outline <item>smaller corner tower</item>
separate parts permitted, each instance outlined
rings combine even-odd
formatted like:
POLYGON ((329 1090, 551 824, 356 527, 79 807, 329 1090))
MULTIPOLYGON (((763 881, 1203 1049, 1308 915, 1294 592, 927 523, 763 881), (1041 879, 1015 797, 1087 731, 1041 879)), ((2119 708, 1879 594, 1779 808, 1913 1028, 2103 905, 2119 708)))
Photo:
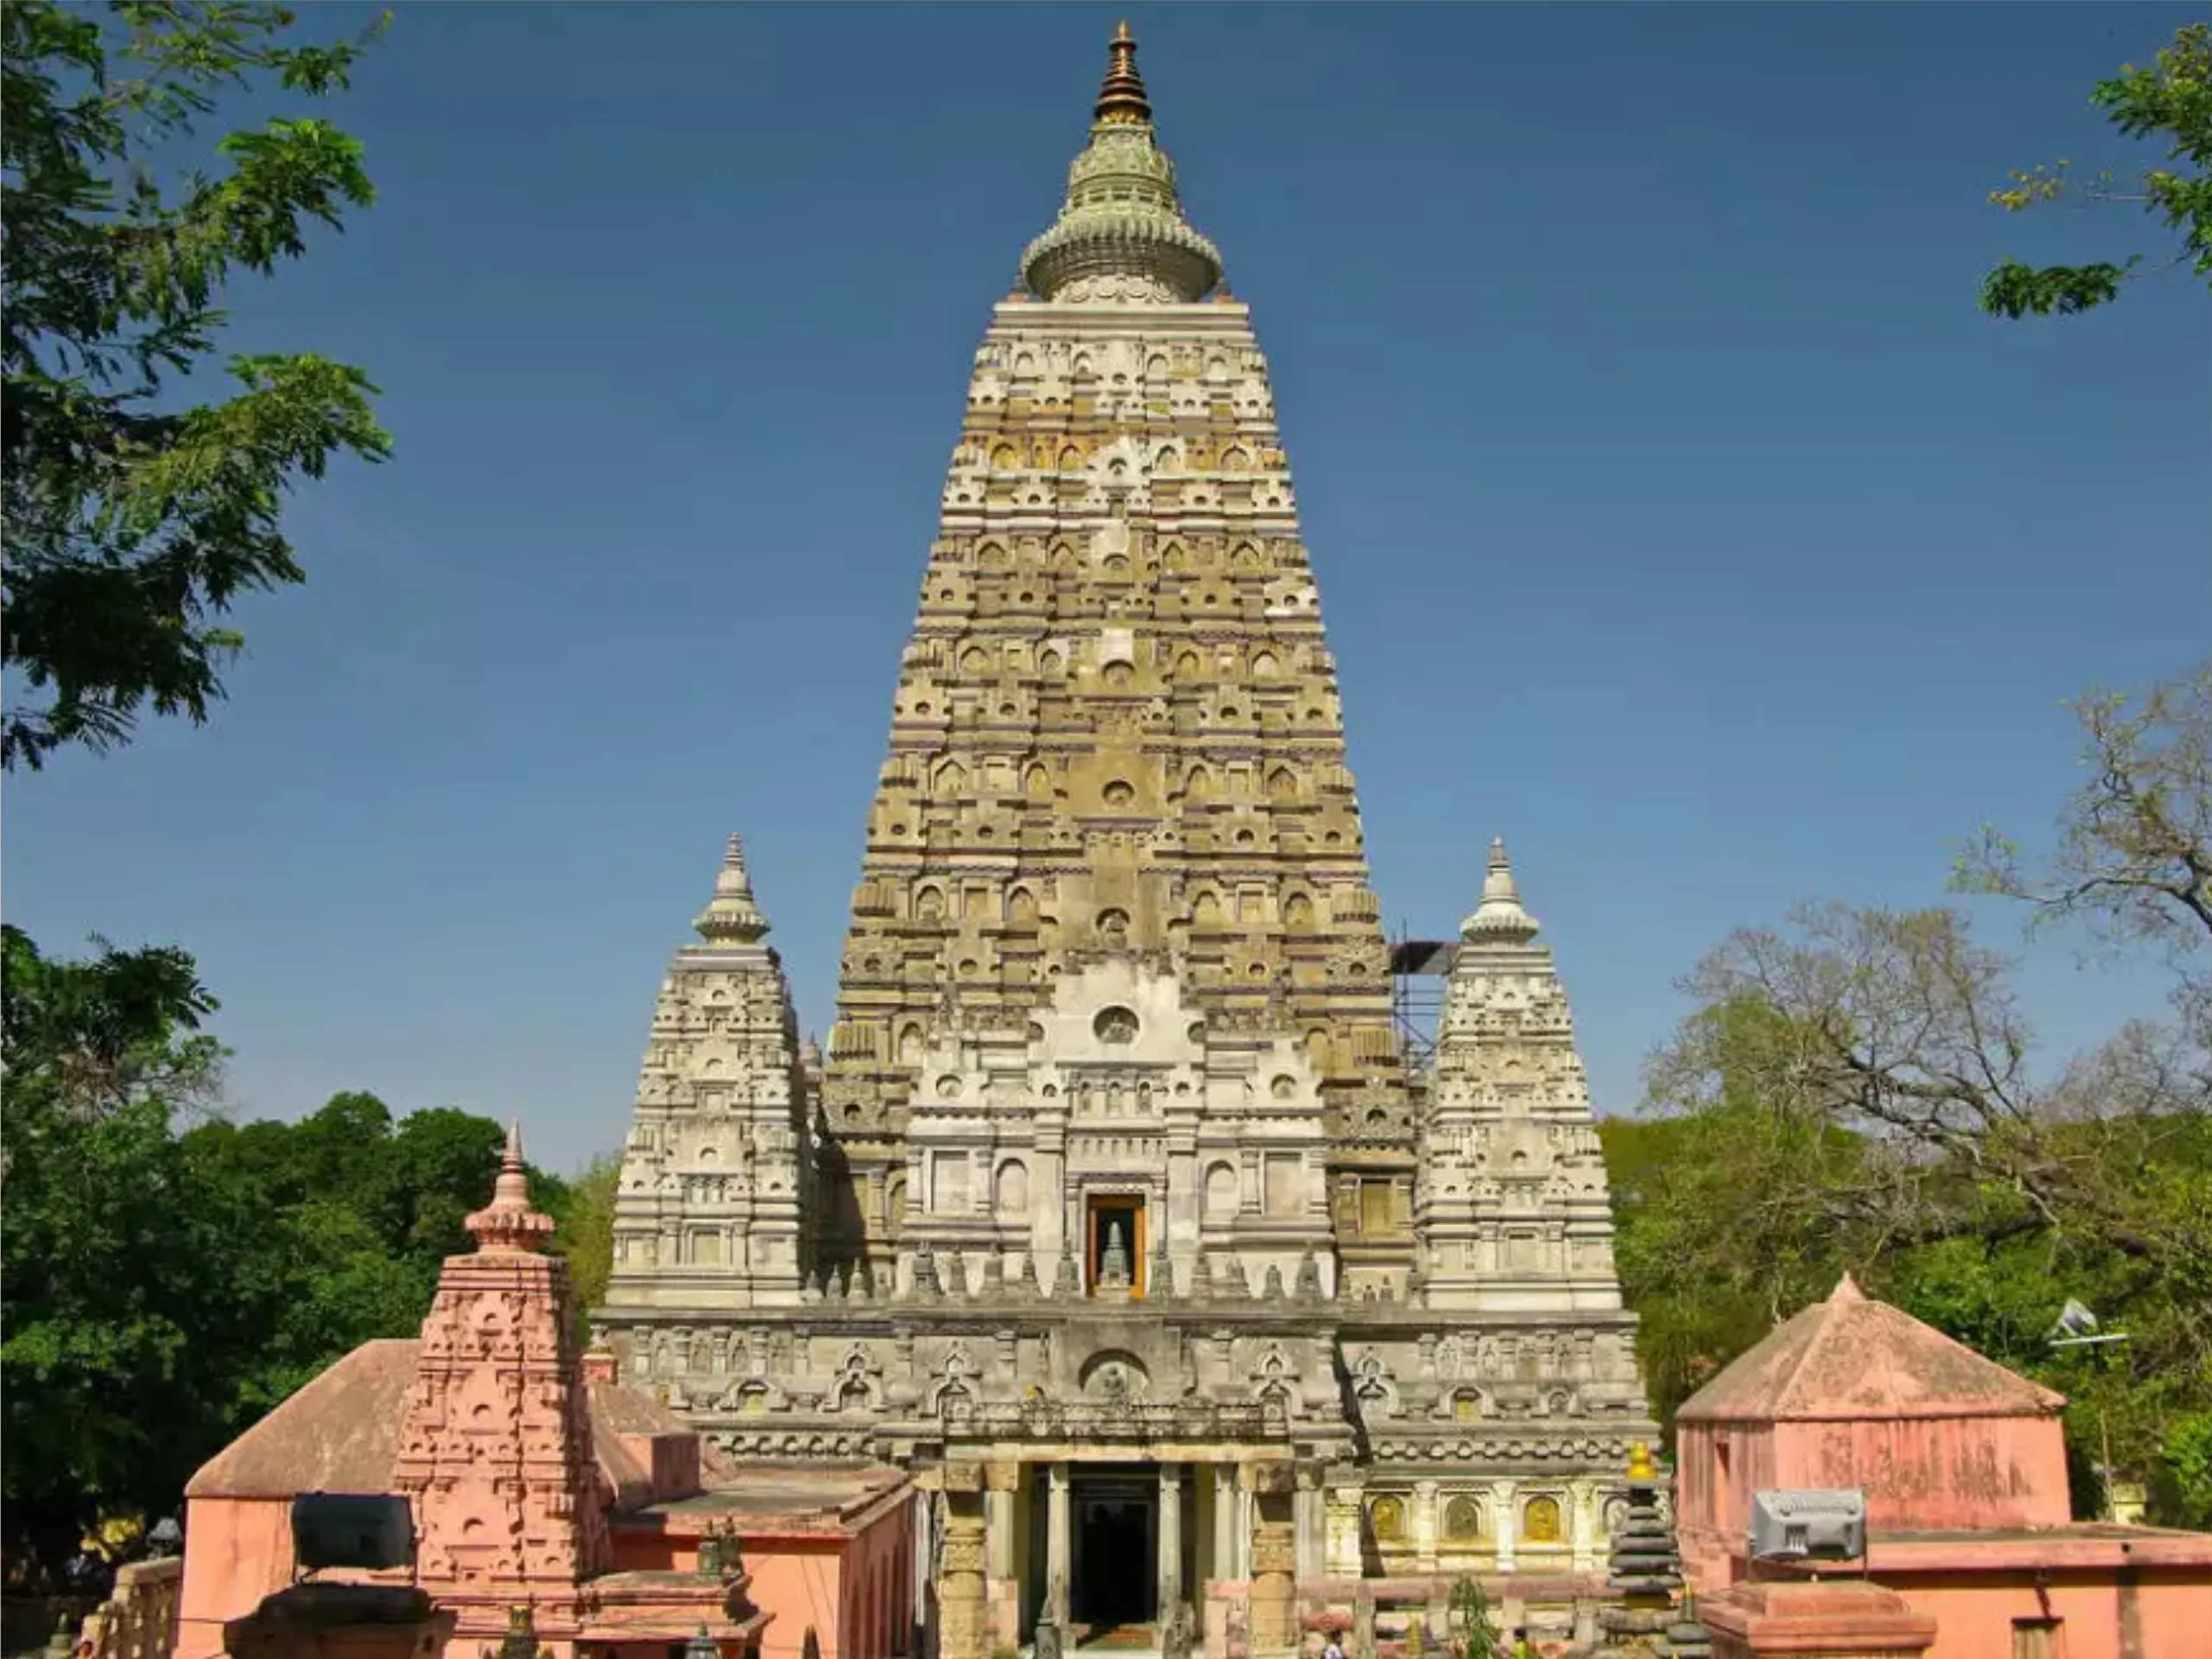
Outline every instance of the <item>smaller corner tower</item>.
POLYGON ((492 1203, 466 1220, 476 1248, 445 1260, 431 1310, 422 1328, 419 1366, 403 1416, 393 1485, 413 1503, 424 1579, 472 1587, 449 1598, 463 1604, 463 1629, 490 1627, 513 1604, 536 1601, 564 1627, 575 1623, 577 1586, 611 1566, 611 1544, 596 1490, 596 1476, 585 1395, 571 1383, 579 1372, 574 1300, 566 1260, 544 1251, 555 1223, 530 1205, 519 1126, 510 1130, 492 1203))
POLYGON ((796 1305, 804 1271, 803 1219, 811 1161, 806 1084, 787 981, 776 953, 762 942, 770 928, 754 896, 740 837, 731 834, 710 902, 693 923, 700 941, 679 949, 656 999, 616 1199, 609 1308, 730 1308, 796 1305))
POLYGON ((1621 1311, 1606 1173, 1567 1000, 1549 948, 1536 943, 1539 924, 1523 905, 1502 839, 1492 843, 1481 902, 1462 927, 1440 1019, 1416 1218, 1429 1260, 1427 1298, 1430 1307, 1571 1315, 1621 1311))

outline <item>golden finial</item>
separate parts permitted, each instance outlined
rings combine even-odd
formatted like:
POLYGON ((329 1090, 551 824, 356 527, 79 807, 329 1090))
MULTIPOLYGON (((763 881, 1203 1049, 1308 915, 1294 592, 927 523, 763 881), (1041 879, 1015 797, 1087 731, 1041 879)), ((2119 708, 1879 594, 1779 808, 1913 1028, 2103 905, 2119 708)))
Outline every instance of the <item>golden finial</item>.
POLYGON ((1657 1477, 1649 1445, 1641 1441, 1631 1444, 1627 1477, 1631 1482, 1654 1482, 1657 1477))
POLYGON ((1148 124, 1151 114, 1144 86, 1135 65, 1136 42, 1125 20, 1119 24, 1110 44, 1109 63, 1093 117, 1100 124, 1148 124))

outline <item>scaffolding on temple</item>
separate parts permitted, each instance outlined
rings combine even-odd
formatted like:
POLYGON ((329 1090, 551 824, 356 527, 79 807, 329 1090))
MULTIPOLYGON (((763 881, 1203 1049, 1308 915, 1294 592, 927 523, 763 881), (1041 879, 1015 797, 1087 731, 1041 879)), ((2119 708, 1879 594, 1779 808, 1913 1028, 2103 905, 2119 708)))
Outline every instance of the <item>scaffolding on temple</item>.
POLYGON ((1446 986, 1459 946, 1457 941, 1415 940, 1402 924, 1391 946, 1392 1000, 1393 1022, 1410 1087, 1424 1092, 1433 1060, 1446 986))

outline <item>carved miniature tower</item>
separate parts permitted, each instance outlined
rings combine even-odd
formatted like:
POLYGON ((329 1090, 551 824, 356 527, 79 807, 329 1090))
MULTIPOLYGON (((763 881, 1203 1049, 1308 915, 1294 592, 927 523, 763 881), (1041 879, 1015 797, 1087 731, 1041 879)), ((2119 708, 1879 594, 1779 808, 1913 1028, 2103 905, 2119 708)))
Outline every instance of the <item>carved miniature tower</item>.
POLYGON ((825 1087, 828 1163, 844 1190, 822 1208, 825 1261, 908 1268, 917 1239, 965 1248, 1051 1284, 1059 1254, 1096 1250, 1097 1224, 1079 1197, 1089 1115, 1126 1120, 1115 1144, 1158 1178, 1128 1246, 1139 1279, 1163 1244, 1178 1279, 1202 1254, 1232 1255, 1257 1286, 1272 1254, 1288 1281, 1311 1250, 1355 1288, 1402 1290, 1410 1260, 1413 1133, 1389 1014, 1388 958, 1368 875, 1337 692, 1262 357, 1247 308, 1227 295, 1216 249, 1186 220, 1125 28, 1121 30, 1057 220, 1023 254, 1019 289, 997 306, 977 360, 901 673, 848 935, 825 1087))
POLYGON ((693 922, 701 941, 679 948, 659 992, 618 1186, 609 1306, 729 1308, 797 1305, 801 1282, 801 1217, 810 1160, 805 1093, 787 983, 775 952, 762 942, 770 926, 754 899, 739 836, 732 834, 709 904, 693 922))
POLYGON ((476 1249, 446 1260, 431 1310, 422 1328, 421 1356, 401 1427, 393 1484, 413 1502, 422 1578, 430 1582, 469 1586, 443 1598, 461 1612, 462 1637, 498 1632, 513 1605, 533 1605, 547 1633, 572 1630, 579 1616, 577 1586, 611 1566, 609 1538, 597 1498, 586 1392, 573 1384, 580 1374, 568 1263, 543 1251, 555 1223, 529 1204, 519 1127, 510 1131, 492 1203, 466 1220, 476 1249))
POLYGON ((1493 842, 1481 903, 1463 923, 1441 1017, 1416 1216, 1427 1258, 1427 1295, 1430 1306, 1571 1318, 1621 1310, 1606 1174, 1566 999, 1548 948, 1535 943, 1539 923, 1523 907, 1502 839, 1493 842))

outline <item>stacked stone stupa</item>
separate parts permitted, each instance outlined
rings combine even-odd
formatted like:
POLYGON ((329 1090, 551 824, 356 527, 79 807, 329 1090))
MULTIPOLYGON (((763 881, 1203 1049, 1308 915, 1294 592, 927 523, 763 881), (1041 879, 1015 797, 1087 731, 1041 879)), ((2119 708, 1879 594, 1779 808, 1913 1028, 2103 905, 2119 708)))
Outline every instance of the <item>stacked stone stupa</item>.
POLYGON ((1670 1659, 1711 1659, 1712 1640, 1686 1598, 1678 1605, 1676 1597, 1684 1588, 1680 1558, 1672 1525, 1658 1504, 1658 1476, 1647 1445, 1639 1444, 1632 1449, 1628 1477, 1626 1517, 1613 1529, 1608 1587, 1619 1599, 1602 1611, 1597 1620, 1603 1637, 1593 1647, 1581 1650, 1580 1659, 1645 1659, 1648 1656, 1667 1656, 1670 1659))

